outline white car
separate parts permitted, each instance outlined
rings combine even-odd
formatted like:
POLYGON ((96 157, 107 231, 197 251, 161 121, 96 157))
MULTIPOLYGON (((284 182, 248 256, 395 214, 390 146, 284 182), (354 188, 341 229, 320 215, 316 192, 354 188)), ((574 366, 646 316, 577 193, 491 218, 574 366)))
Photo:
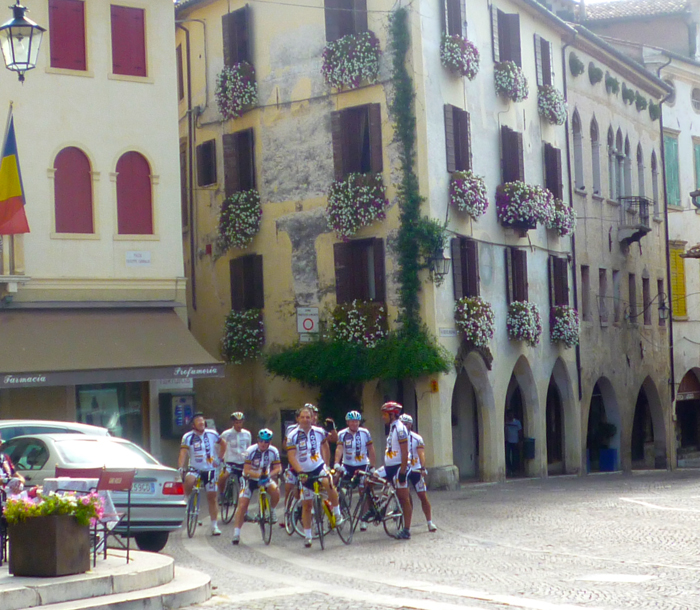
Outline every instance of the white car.
POLYGON ((17 436, 32 434, 57 433, 76 433, 97 436, 109 436, 111 432, 106 428, 76 422, 43 420, 15 419, 2 419, 0 422, 0 438, 4 441, 8 441, 17 436))

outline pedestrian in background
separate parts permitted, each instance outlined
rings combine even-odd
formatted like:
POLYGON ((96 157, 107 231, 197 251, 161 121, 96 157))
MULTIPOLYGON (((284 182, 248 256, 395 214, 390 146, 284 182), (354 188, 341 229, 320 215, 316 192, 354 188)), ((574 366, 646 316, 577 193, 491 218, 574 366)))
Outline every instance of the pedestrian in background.
POLYGON ((516 418, 512 409, 507 409, 505 416, 505 442, 506 464, 506 472, 507 476, 514 476, 519 472, 520 464, 520 447, 523 435, 521 422, 516 418))

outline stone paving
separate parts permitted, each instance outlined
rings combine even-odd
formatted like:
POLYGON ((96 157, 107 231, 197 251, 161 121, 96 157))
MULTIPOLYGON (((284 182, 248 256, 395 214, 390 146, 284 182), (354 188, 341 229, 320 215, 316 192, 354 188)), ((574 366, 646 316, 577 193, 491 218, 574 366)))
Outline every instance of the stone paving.
POLYGON ((602 475, 512 481, 504 484, 468 484, 458 491, 431 493, 437 532, 429 534, 417 501, 411 541, 395 541, 373 526, 366 534, 358 531, 351 546, 345 546, 335 535, 328 538, 325 552, 316 544, 308 551, 298 536, 288 537, 281 528, 274 531, 272 545, 264 547, 256 525, 246 524, 239 547, 231 546, 232 526, 224 526, 221 538, 210 538, 206 521, 191 541, 185 534, 175 534, 165 551, 176 557, 178 564, 211 574, 215 597, 200 607, 221 610, 247 609, 364 610, 407 608, 432 610, 528 608, 538 610, 612 610, 653 608, 663 610, 700 610, 700 470, 685 471, 602 475))

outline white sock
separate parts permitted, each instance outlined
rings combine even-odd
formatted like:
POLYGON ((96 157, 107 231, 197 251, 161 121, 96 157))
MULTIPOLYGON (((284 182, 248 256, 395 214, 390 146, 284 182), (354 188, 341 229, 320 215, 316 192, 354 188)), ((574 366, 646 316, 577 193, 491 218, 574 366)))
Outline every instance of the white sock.
POLYGON ((310 529, 305 529, 305 537, 310 539, 313 538, 312 530, 310 529))
POLYGON ((240 536, 241 528, 234 528, 234 536, 240 536))
POLYGON ((211 526, 212 530, 213 528, 217 527, 218 523, 218 521, 216 520, 212 520, 211 522, 211 526))
POLYGON ((342 516, 340 511, 339 506, 335 506, 334 508, 333 506, 333 513, 335 517, 340 518, 342 516))
POLYGON ((433 525, 433 524, 432 520, 428 520, 427 523, 428 526, 433 525))

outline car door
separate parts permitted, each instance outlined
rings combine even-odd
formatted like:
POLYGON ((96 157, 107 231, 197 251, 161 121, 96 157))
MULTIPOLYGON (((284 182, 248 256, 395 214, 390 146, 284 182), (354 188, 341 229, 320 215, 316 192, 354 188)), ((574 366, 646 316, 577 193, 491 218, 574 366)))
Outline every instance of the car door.
POLYGON ((4 448, 10 457, 18 473, 24 476, 28 486, 41 485, 45 478, 54 476, 56 459, 50 460, 50 451, 47 445, 39 439, 28 437, 10 441, 4 448))

